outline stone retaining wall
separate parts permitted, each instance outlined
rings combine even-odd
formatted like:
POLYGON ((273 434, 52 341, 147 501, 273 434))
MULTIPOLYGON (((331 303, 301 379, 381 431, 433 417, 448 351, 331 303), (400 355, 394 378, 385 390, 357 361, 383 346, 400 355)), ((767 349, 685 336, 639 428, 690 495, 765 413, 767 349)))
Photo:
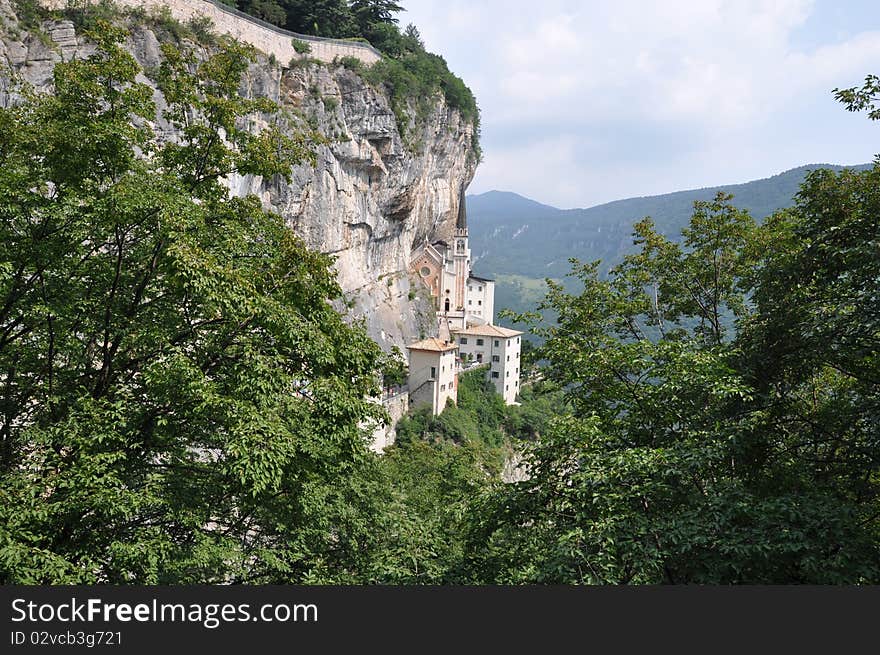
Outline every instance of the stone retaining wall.
MULTIPOLYGON (((369 66, 382 58, 381 54, 370 44, 296 34, 271 25, 213 0, 113 0, 120 6, 135 8, 160 8, 167 5, 175 19, 185 23, 195 18, 206 17, 212 22, 216 33, 228 35, 250 45, 267 54, 273 55, 283 66, 293 59, 307 56, 331 63, 335 58, 354 57, 369 66), (305 54, 297 53, 293 46, 293 38, 305 42, 310 46, 311 51, 305 54)), ((64 9, 67 5, 67 0, 42 0, 43 5, 52 9, 64 9)))

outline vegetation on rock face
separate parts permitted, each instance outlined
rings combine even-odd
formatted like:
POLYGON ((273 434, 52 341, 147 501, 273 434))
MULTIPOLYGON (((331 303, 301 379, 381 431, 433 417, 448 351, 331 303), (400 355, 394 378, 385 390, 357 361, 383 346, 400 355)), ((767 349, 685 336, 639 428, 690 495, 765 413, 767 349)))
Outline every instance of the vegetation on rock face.
POLYGON ((482 499, 496 496, 500 487, 502 470, 520 446, 520 439, 535 440, 545 431, 554 415, 564 411, 564 403, 559 391, 536 394, 527 386, 523 390, 520 407, 506 405, 485 376, 485 370, 476 370, 460 375, 457 405, 449 404, 439 416, 432 416, 429 407, 419 409, 397 423, 397 443, 384 454, 380 464, 389 490, 388 512, 389 532, 395 536, 380 560, 379 580, 386 583, 470 583, 474 581, 468 563, 476 547, 463 538, 477 517, 482 499))
POLYGON ((386 57, 366 70, 357 59, 348 58, 340 63, 361 73, 370 83, 386 87, 401 133, 406 135, 422 123, 433 106, 435 95, 440 92, 449 106, 459 111, 463 119, 475 127, 473 152, 477 162, 481 156, 479 148, 479 111, 473 94, 460 78, 453 74, 442 57, 427 52, 415 26, 409 25, 402 31, 398 28, 395 14, 404 9, 392 0, 242 0, 236 2, 230 0, 227 4, 281 27, 302 34, 337 38, 364 39, 381 51, 386 57))

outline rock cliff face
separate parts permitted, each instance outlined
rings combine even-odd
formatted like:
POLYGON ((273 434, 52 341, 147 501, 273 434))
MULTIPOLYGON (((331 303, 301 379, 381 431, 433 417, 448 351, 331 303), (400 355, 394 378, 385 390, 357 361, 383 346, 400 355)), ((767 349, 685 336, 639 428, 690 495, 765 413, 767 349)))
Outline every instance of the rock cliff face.
MULTIPOLYGON (((458 112, 447 107, 439 93, 428 118, 410 130, 406 143, 398 128, 385 91, 371 87, 358 74, 341 66, 302 62, 290 68, 262 56, 244 79, 241 93, 269 97, 287 109, 299 111, 328 141, 319 147, 317 164, 294 166, 291 183, 244 176, 227 181, 234 194, 257 194, 266 208, 278 213, 313 248, 335 256, 340 283, 347 298, 341 309, 354 319, 364 318, 370 335, 385 348, 401 346, 434 330, 430 300, 406 277, 410 249, 425 239, 444 239, 453 232, 461 190, 468 185, 474 173, 473 126, 461 120, 458 112)), ((53 66, 58 62, 88 56, 92 49, 69 21, 44 22, 39 30, 25 31, 17 22, 8 0, 0 0, 0 70, 0 105, 15 101, 8 82, 15 75, 41 90, 50 90, 53 66)), ((130 30, 129 49, 146 70, 160 63, 159 36, 146 26, 135 25, 130 30)))

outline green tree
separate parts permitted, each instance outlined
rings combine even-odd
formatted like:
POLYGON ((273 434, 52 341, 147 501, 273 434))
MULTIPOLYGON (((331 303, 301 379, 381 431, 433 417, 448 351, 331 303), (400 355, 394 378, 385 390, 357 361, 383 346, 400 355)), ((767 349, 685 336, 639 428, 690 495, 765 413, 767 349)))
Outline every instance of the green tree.
POLYGON ((0 194, 2 198, 0 282, 0 579, 8 583, 111 582, 115 583, 352 581, 365 569, 372 541, 373 496, 364 490, 373 466, 358 425, 381 410, 366 397, 378 391, 375 373, 381 353, 357 326, 349 327, 327 302, 341 295, 327 256, 312 252, 254 197, 231 198, 222 180, 231 173, 288 176, 291 164, 311 158, 311 138, 264 100, 240 98, 238 88, 253 51, 228 40, 220 52, 200 62, 166 45, 158 82, 167 104, 163 117, 177 130, 178 140, 161 141, 151 127, 156 115, 151 88, 137 82, 138 64, 121 46, 124 32, 104 23, 90 36, 97 44, 95 55, 55 66, 53 95, 26 92, 18 105, 0 110, 0 194), (257 133, 244 128, 253 113, 274 117, 274 126, 257 133))
POLYGON ((880 101, 880 78, 876 75, 867 75, 862 87, 853 87, 845 89, 834 89, 834 95, 837 100, 845 105, 848 111, 868 111, 868 118, 871 120, 880 120, 880 107, 877 106, 880 101))
POLYGON ((383 504, 387 512, 377 527, 386 540, 383 546, 376 549, 375 580, 385 584, 434 584, 468 582, 459 577, 466 546, 460 537, 468 518, 468 508, 473 500, 492 488, 497 479, 498 471, 493 454, 475 440, 457 444, 449 440, 440 440, 434 443, 416 440, 396 444, 386 452, 379 464, 383 475, 383 504))
POLYGON ((278 0, 245 0, 239 3, 239 8, 244 12, 278 26, 284 26, 287 18, 287 14, 285 10, 278 2, 278 0))
POLYGON ((394 33, 398 33, 395 24, 399 21, 395 17, 396 13, 403 11, 403 7, 391 0, 352 0, 349 5, 352 16, 358 28, 360 34, 373 41, 374 32, 388 34, 383 31, 383 27, 391 27, 394 33))
POLYGON ((637 252, 601 280, 597 264, 575 266, 584 292, 572 296, 552 280, 545 306, 559 313, 556 324, 540 330, 547 339, 540 352, 549 362, 544 375, 565 389, 573 415, 556 419, 528 453, 529 479, 483 501, 467 535, 474 556, 466 563, 475 579, 496 582, 617 583, 831 583, 877 581, 880 571, 876 526, 876 395, 863 387, 869 379, 844 381, 826 367, 813 363, 820 352, 819 362, 837 358, 833 336, 848 325, 843 341, 866 367, 877 361, 851 333, 877 334, 869 301, 876 290, 875 258, 870 257, 877 175, 853 187, 844 176, 839 196, 817 183, 829 177, 817 174, 806 184, 798 207, 759 229, 723 195, 711 203, 697 203, 681 248, 657 234, 648 220, 636 226, 637 252), (800 348, 828 316, 840 309, 836 298, 848 288, 840 323, 800 348), (800 281, 797 261, 822 269, 826 272, 800 281), (869 239, 859 253, 847 245, 857 235, 869 239), (860 305, 849 307, 856 289, 863 293, 860 305), (739 337, 728 334, 734 320, 742 327, 739 337), (835 237, 846 225, 856 232, 835 237), (852 215, 866 217, 856 227, 852 215))
POLYGON ((280 4, 286 13, 286 21, 284 27, 295 32, 319 36, 340 38, 344 37, 357 36, 357 26, 352 11, 345 0, 278 0, 280 4))
POLYGON ((387 388, 392 387, 400 387, 406 384, 408 376, 408 366, 405 358, 400 349, 394 346, 390 354, 385 358, 383 374, 383 387, 387 388))

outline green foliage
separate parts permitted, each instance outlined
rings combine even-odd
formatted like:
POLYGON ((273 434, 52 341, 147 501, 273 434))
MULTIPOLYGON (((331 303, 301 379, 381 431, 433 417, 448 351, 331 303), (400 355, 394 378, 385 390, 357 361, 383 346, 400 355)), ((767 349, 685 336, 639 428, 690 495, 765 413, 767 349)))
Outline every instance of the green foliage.
POLYGON ((240 4, 242 10, 250 14, 267 22, 277 25, 282 25, 286 19, 286 13, 284 7, 276 0, 244 0, 240 4))
POLYGON ((300 39, 296 39, 292 39, 292 44, 295 51, 300 54, 306 54, 311 52, 311 48, 310 44, 300 39))
POLYGON ((364 579, 377 537, 373 531, 379 475, 358 426, 382 413, 367 397, 379 392, 375 374, 382 354, 358 326, 349 327, 327 302, 341 296, 327 256, 307 250, 277 216, 264 212, 257 198, 230 198, 221 180, 232 173, 287 176, 293 164, 313 157, 311 140, 278 114, 274 128, 251 134, 242 118, 256 112, 274 114, 277 108, 266 100, 240 98, 236 92, 254 51, 233 42, 202 62, 165 44, 158 80, 168 106, 164 115, 181 137, 173 142, 158 139, 151 126, 155 116, 152 89, 134 80, 141 69, 121 45, 125 32, 101 22, 90 37, 98 46, 93 56, 55 65, 53 96, 26 92, 20 105, 0 110, 0 193, 3 197, 0 237, 5 245, 0 262, 0 414, 0 579, 7 583, 347 582, 364 579))
POLYGON ((288 63, 287 67, 291 69, 306 69, 312 66, 319 66, 324 64, 320 60, 310 57, 302 57, 298 56, 291 59, 288 63))
POLYGON ((397 426, 397 440, 403 444, 418 440, 440 441, 449 440, 458 443, 473 441, 498 449, 504 442, 504 435, 502 431, 507 409, 501 397, 496 393, 493 385, 486 380, 484 369, 460 374, 458 390, 458 404, 451 404, 438 416, 432 416, 430 408, 420 408, 402 419, 397 426))
POLYGON ((392 0, 351 0, 349 6, 352 14, 361 32, 366 35, 377 25, 386 25, 396 23, 395 14, 405 10, 392 0))
POLYGON ((880 545, 877 538, 879 452, 876 440, 880 319, 876 311, 877 256, 880 171, 817 174, 808 177, 793 209, 776 215, 760 229, 722 193, 712 202, 697 202, 680 246, 659 235, 649 220, 636 225, 636 251, 601 279, 597 264, 574 264, 581 291, 575 296, 553 281, 544 305, 559 316, 554 325, 534 328, 547 339, 538 354, 549 362, 543 375, 564 390, 573 413, 553 420, 526 454, 530 479, 483 497, 468 528, 470 577, 489 582, 588 583, 872 583, 880 579, 880 545), (722 314, 735 318, 739 333, 727 334, 722 314))
POLYGON ((101 0, 94 2, 87 0, 69 0, 63 13, 74 25, 77 30, 83 31, 96 29, 100 21, 112 22, 123 15, 123 11, 111 0, 101 0))
POLYGON ((880 101, 880 78, 876 75, 867 75, 862 88, 854 87, 846 89, 834 89, 834 93, 835 97, 838 101, 843 103, 848 111, 868 111, 868 118, 871 120, 880 120, 880 107, 877 106, 880 101))
POLYGON ((458 574, 467 555, 466 546, 460 537, 469 520, 469 509, 474 499, 486 493, 497 484, 498 465, 486 466, 496 458, 478 443, 469 442, 458 445, 448 441, 433 443, 413 441, 398 444, 387 450, 380 463, 386 495, 384 499, 387 511, 377 531, 385 536, 386 543, 376 550, 374 581, 384 584, 435 584, 468 581, 458 574))
POLYGON ((21 26, 29 30, 34 30, 39 29, 41 22, 49 17, 47 12, 43 7, 38 0, 12 0, 12 7, 21 26))
POLYGON ((383 388, 390 388, 400 387, 405 384, 408 376, 408 366, 405 358, 400 349, 395 346, 385 360, 382 373, 383 377, 383 388))
MULTIPOLYGON (((524 441, 534 441, 547 432, 554 418, 565 414, 567 410, 563 394, 551 384, 540 382, 531 385, 523 385, 519 395, 519 406, 513 406, 505 408, 505 415, 503 423, 504 432, 515 440, 524 441)), ((530 343, 524 340, 523 344, 530 343)))
POLYGON ((344 56, 333 61, 339 65, 349 70, 351 70, 357 73, 362 73, 364 69, 364 66, 360 59, 352 56, 344 56))
MULTIPOLYGON (((458 111, 464 121, 474 126, 474 137, 471 155, 478 163, 482 157, 479 142, 479 111, 473 94, 460 78, 453 74, 442 57, 426 51, 417 29, 410 25, 401 33, 395 15, 404 9, 392 0, 354 0, 348 4, 345 0, 243 0, 237 4, 241 10, 297 33, 328 37, 352 39, 371 43, 386 56, 368 69, 355 57, 341 57, 339 64, 360 74, 371 83, 384 88, 390 96, 398 127, 402 134, 411 136, 410 145, 417 148, 419 132, 436 103, 437 93, 441 94, 448 106, 458 111)), ((294 38, 293 45, 298 54, 307 54, 311 46, 294 38)))
POLYGON ((214 31, 214 25, 211 19, 205 16, 194 16, 187 22, 186 26, 193 35, 197 41, 204 44, 208 44, 216 42, 216 35, 214 31))

